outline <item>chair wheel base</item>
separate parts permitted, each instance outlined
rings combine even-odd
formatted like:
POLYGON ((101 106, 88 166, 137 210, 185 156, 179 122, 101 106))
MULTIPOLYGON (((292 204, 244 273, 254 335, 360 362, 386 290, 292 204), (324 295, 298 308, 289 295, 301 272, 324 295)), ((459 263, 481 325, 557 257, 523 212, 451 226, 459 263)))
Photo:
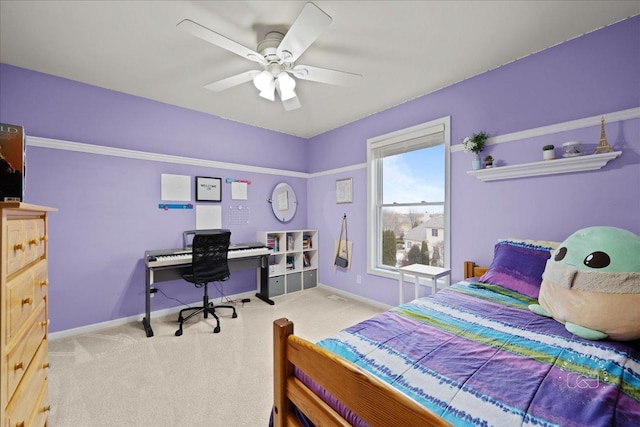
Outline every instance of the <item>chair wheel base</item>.
POLYGON ((175 336, 181 336, 182 334, 182 330, 180 329, 175 332, 175 336))
POLYGON ((216 326, 213 331, 213 333, 219 333, 220 331, 220 326, 216 326))
POLYGON ((237 314, 235 311, 232 315, 232 318, 237 318, 237 314))

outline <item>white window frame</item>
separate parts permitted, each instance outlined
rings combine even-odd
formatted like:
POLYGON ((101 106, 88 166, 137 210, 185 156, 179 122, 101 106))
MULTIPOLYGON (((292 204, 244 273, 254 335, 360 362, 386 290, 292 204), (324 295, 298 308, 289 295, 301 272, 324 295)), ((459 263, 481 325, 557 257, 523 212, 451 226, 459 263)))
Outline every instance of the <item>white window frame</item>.
POLYGON ((444 221, 445 232, 444 241, 444 249, 445 267, 450 268, 451 255, 450 250, 450 166, 450 127, 451 117, 447 116, 414 126, 371 138, 367 140, 367 273, 397 280, 399 275, 396 268, 382 268, 376 265, 376 261, 380 257, 382 249, 382 238, 378 242, 376 236, 381 236, 380 232, 382 221, 378 214, 377 201, 382 198, 382 178, 379 174, 379 168, 376 162, 381 160, 374 155, 374 150, 395 145, 407 144, 412 140, 430 135, 436 132, 443 131, 445 163, 445 188, 444 221))

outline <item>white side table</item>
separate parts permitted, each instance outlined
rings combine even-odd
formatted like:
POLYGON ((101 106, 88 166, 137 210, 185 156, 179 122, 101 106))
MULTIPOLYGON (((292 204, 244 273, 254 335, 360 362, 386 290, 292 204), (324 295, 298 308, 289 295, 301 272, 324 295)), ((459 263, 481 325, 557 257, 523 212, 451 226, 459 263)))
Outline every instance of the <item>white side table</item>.
POLYGON ((404 275, 411 275, 415 277, 415 297, 417 300, 419 293, 419 288, 420 284, 419 282, 420 276, 431 280, 432 293, 437 292, 437 280, 442 277, 449 276, 451 271, 450 269, 420 264, 413 264, 408 266, 400 267, 398 270, 400 275, 399 278, 399 304, 403 304, 403 287, 404 275))

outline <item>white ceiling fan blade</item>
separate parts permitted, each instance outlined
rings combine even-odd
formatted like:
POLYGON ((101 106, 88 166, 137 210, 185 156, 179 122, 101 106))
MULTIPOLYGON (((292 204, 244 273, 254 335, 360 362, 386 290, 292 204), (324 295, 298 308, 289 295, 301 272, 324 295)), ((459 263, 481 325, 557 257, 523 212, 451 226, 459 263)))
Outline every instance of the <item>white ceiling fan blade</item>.
POLYGON ((357 82, 363 75, 358 74, 304 65, 297 65, 290 71, 294 76, 300 79, 336 85, 343 86, 349 86, 357 82))
POLYGON ((285 61, 290 62, 294 62, 319 36, 332 22, 332 18, 311 2, 305 4, 301 12, 286 34, 278 47, 276 52, 279 57, 285 61))
POLYGON ((176 25, 178 28, 192 35, 243 57, 252 61, 257 62, 263 65, 267 65, 267 62, 262 55, 232 40, 189 19, 185 19, 176 25))
POLYGON ((261 72, 258 70, 253 70, 246 72, 242 73, 220 80, 206 85, 205 88, 211 90, 215 92, 219 92, 253 80, 254 77, 261 72))
POLYGON ((291 98, 285 100, 283 97, 280 85, 276 84, 275 86, 279 96, 282 102, 283 106, 286 111, 289 111, 301 108, 301 105, 299 100, 297 96, 293 90, 291 91, 296 95, 291 98))
POLYGON ((286 111, 290 111, 301 108, 301 105, 298 97, 296 96, 294 97, 289 99, 285 101, 281 101, 286 111))

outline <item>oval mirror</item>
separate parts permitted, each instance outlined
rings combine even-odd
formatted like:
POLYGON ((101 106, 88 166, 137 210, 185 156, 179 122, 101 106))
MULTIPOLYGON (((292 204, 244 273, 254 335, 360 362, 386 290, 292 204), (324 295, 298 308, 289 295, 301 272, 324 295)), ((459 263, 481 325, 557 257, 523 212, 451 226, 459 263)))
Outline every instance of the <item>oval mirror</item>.
POLYGON ((281 222, 285 223, 292 220, 296 212, 298 202, 293 188, 288 183, 278 183, 272 192, 270 201, 272 206, 272 210, 276 218, 281 222))

